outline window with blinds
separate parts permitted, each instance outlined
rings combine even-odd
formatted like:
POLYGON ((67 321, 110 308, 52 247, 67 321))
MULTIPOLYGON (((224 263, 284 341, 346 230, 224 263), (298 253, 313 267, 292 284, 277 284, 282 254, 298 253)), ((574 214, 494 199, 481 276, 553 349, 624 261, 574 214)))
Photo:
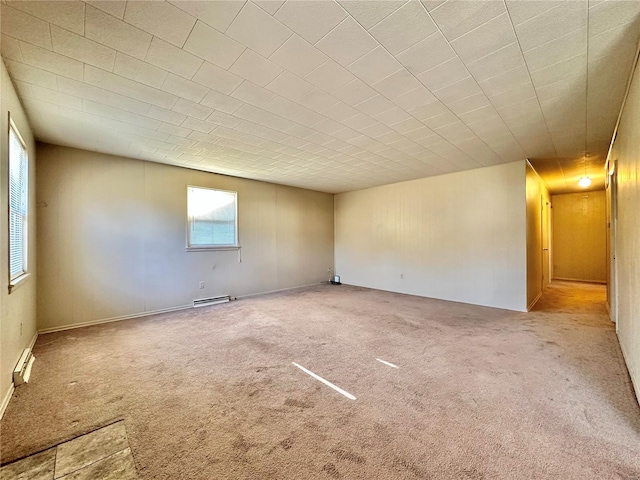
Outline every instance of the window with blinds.
POLYGON ((28 215, 28 160, 26 146, 15 125, 10 121, 9 136, 9 249, 10 285, 14 284, 18 279, 27 273, 27 237, 28 215))
POLYGON ((187 247, 197 249, 233 247, 238 247, 237 216, 237 192, 226 191, 192 186, 187 186, 188 229, 187 240, 187 247))

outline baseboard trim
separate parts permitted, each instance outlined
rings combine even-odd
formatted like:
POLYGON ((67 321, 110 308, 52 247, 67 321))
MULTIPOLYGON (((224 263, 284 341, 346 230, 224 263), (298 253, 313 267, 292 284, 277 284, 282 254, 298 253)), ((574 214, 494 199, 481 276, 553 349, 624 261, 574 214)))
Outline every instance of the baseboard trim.
POLYGON ((558 277, 554 277, 552 281, 566 281, 584 283, 598 284, 602 285, 606 285, 607 283, 606 281, 594 280, 577 279, 571 278, 558 277))
POLYGON ((527 312, 531 310, 539 300, 543 294, 543 291, 541 291, 536 297, 528 306, 527 308, 527 312))
POLYGON ((164 313, 189 309, 194 307, 191 305, 182 305, 184 306, 173 307, 134 314, 82 322, 73 324, 69 324, 57 327, 52 327, 38 330, 38 334, 45 334, 92 326, 107 323, 109 323, 138 318, 164 313))
POLYGON ((10 386, 10 387, 4 398, 3 397, 2 402, 0 405, 0 418, 1 420, 11 399, 15 389, 15 388, 12 382, 10 386))
POLYGON ((636 400, 640 406, 640 380, 637 384, 634 380, 634 373, 637 373, 631 371, 630 366, 628 359, 629 358, 625 351, 624 345, 619 336, 619 332, 616 332, 623 357, 629 376, 631 380, 632 387, 634 391, 636 396, 636 400))
POLYGON ((36 331, 27 348, 28 348, 31 350, 33 350, 33 348, 37 340, 39 333, 40 332, 36 331))
POLYGON ((248 298, 265 295, 284 292, 299 289, 315 286, 322 285, 322 283, 314 283, 292 287, 262 292, 250 294, 243 295, 234 297, 233 296, 230 298, 241 299, 248 298))

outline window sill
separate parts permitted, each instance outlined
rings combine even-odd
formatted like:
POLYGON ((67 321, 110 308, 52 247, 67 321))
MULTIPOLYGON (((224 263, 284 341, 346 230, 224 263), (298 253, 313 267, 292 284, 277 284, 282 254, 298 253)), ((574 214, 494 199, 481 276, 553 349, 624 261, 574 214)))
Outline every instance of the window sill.
POLYGON ((11 294, 12 293, 14 289, 23 284, 26 279, 30 276, 30 273, 24 273, 24 274, 14 279, 9 283, 8 290, 9 294, 11 294))
POLYGON ((242 247, 239 245, 230 245, 226 246, 206 246, 190 247, 186 247, 186 252, 209 251, 233 251, 238 250, 242 247))

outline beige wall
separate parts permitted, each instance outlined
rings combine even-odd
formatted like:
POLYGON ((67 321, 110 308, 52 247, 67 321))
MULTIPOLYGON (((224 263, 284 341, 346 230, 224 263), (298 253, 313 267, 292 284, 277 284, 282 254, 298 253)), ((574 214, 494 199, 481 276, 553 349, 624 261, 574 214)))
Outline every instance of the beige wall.
POLYGON ((606 258, 606 204, 605 191, 594 191, 552 196, 553 212, 553 218, 554 278, 605 283, 607 279, 606 258))
POLYGON ((410 294, 517 310, 526 310, 526 246, 525 161, 517 162, 335 195, 336 239, 335 244, 336 270, 344 283, 410 294))
POLYGON ((38 201, 42 206, 39 211, 39 246, 44 253, 39 258, 38 329, 45 330, 191 305, 193 300, 223 294, 238 296, 322 282, 328 279, 327 269, 333 267, 333 195, 101 154, 58 146, 38 144, 38 201), (238 191, 240 251, 225 251, 185 252, 187 184, 238 191), (199 281, 205 281, 206 289, 199 289, 199 281))
POLYGON ((36 150, 32 134, 26 117, 7 73, 4 63, 0 61, 1 68, 0 77, 0 198, 0 278, 2 282, 0 292, 0 416, 9 399, 12 386, 12 372, 24 348, 28 347, 36 334, 36 227, 35 164, 36 150), (30 190, 29 201, 29 210, 30 218, 28 228, 29 241, 28 250, 28 268, 30 275, 14 289, 10 295, 8 291, 8 192, 8 111, 26 143, 29 157, 30 190))
POLYGON ((541 179, 529 163, 526 163, 526 192, 527 244, 527 302, 528 308, 532 307, 540 296, 543 289, 549 282, 548 259, 545 255, 544 248, 548 248, 548 239, 549 231, 546 213, 548 209, 547 204, 551 200, 548 190, 541 179))
POLYGON ((640 140, 640 72, 636 69, 632 81, 611 155, 611 160, 617 160, 617 181, 618 185, 617 204, 617 232, 612 246, 616 256, 615 265, 617 272, 617 329, 620 342, 638 399, 640 400, 640 298, 638 292, 640 292, 640 140))

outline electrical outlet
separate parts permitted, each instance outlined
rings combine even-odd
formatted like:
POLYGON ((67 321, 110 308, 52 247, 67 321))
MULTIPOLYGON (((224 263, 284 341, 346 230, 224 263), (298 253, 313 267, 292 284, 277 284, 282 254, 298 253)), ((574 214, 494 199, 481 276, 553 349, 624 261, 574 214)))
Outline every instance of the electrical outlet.
POLYGON ((199 287, 200 289, 204 289, 205 287, 205 283, 204 281, 200 281, 199 283, 199 287))

